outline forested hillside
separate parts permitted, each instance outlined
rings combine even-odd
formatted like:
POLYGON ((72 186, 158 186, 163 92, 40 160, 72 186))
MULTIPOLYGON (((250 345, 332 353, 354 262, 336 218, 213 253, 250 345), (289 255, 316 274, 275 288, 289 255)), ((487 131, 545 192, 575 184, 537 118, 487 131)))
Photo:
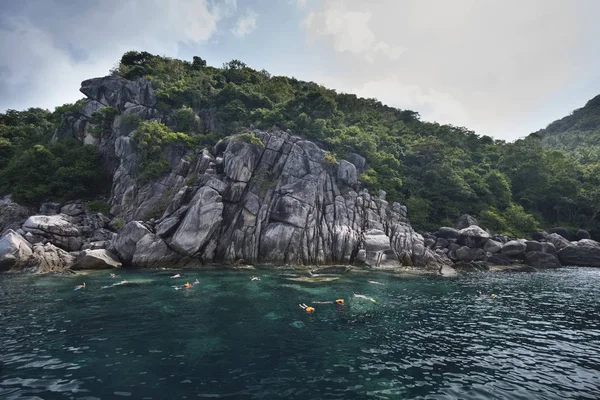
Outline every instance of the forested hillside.
MULTIPOLYGON (((155 150, 168 141, 185 141, 187 146, 210 147, 223 137, 238 133, 253 125, 264 130, 276 126, 312 140, 331 153, 332 162, 358 154, 366 159, 366 165, 360 176, 362 184, 376 193, 380 189, 385 190, 389 199, 406 204, 412 224, 423 231, 449 224, 461 214, 468 213, 479 217, 483 225, 496 232, 512 235, 527 235, 536 228, 561 225, 596 230, 600 208, 600 183, 598 158, 585 157, 581 151, 569 152, 578 146, 558 146, 549 140, 551 133, 560 131, 554 126, 570 116, 549 126, 546 134, 535 134, 514 143, 507 143, 477 134, 464 128, 421 121, 418 112, 387 107, 375 99, 366 99, 328 89, 317 84, 255 70, 235 59, 219 68, 210 67, 198 56, 190 62, 156 56, 143 52, 127 52, 111 74, 131 80, 144 78, 150 81, 159 100, 158 108, 166 117, 160 122, 144 122, 135 117, 120 122, 132 125, 134 141, 143 153, 147 180, 160 175, 164 164, 155 150)), ((34 205, 47 200, 74 198, 93 198, 107 190, 98 156, 93 147, 63 139, 52 142, 53 133, 60 125, 61 118, 77 112, 81 104, 59 106, 53 113, 35 108, 20 112, 12 110, 0 115, 0 189, 3 194, 12 193, 15 200, 34 205)), ((99 131, 113 122, 115 109, 105 108, 93 114, 94 129, 99 131)), ((592 129, 591 125, 569 123, 562 124, 569 129, 592 129)), ((591 108, 584 113, 588 121, 594 121, 594 112, 591 108)), ((589 103, 600 103, 597 97, 589 103)))

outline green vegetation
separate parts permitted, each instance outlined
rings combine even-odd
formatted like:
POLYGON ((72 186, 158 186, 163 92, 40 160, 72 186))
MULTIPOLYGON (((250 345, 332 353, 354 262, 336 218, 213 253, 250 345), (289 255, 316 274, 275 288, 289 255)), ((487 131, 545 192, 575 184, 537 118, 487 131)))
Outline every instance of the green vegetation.
POLYGON ((103 200, 92 200, 85 203, 85 205, 90 213, 101 213, 107 216, 110 214, 110 205, 103 200))
MULTIPOLYGON (((265 146, 254 134, 248 132, 248 127, 289 129, 295 134, 314 141, 327 152, 322 162, 334 169, 338 160, 355 152, 366 159, 366 169, 357 172, 363 185, 374 192, 385 189, 389 200, 407 204, 410 218, 418 229, 429 230, 449 224, 463 213, 473 214, 494 231, 523 236, 534 229, 561 225, 600 230, 600 96, 592 100, 583 108, 524 139, 509 143, 478 135, 464 128, 421 121, 418 112, 387 107, 378 101, 340 93, 317 84, 255 70, 236 59, 218 68, 209 66, 197 56, 190 62, 133 51, 125 54, 112 74, 128 79, 145 78, 151 82, 158 99, 157 107, 163 114, 162 123, 141 120, 137 115, 118 115, 122 133, 133 132, 133 142, 139 152, 139 180, 146 181, 158 178, 171 170, 165 156, 166 145, 184 146, 190 153, 202 147, 210 147, 224 137, 241 134, 236 139, 258 146, 265 146)), ((77 110, 79 104, 61 106, 53 113, 38 109, 0 114, 0 187, 5 193, 13 192, 17 198, 30 203, 91 193, 95 186, 81 186, 91 175, 100 177, 94 151, 75 144, 50 143, 49 139, 64 112, 77 110), (31 184, 9 176, 18 172, 19 179, 28 168, 31 184), (54 176, 61 168, 71 173, 54 176), (77 157, 65 155, 75 151, 83 153, 77 157), (52 146, 64 146, 61 153, 52 146)), ((97 111, 92 118, 98 134, 113 126, 117 115, 107 108, 97 111)))
POLYGON ((93 147, 84 145, 75 139, 52 141, 52 136, 61 121, 60 113, 71 110, 82 105, 61 105, 54 113, 34 107, 24 111, 9 110, 0 116, 0 193, 5 194, 12 194, 14 201, 27 205, 36 206, 45 201, 62 201, 80 198, 92 198, 107 191, 110 186, 102 171, 98 151, 93 147))
POLYGON ((235 140, 237 140, 253 145, 261 147, 264 147, 264 143, 257 137, 256 137, 254 133, 250 132, 251 133, 242 133, 235 136, 235 140))

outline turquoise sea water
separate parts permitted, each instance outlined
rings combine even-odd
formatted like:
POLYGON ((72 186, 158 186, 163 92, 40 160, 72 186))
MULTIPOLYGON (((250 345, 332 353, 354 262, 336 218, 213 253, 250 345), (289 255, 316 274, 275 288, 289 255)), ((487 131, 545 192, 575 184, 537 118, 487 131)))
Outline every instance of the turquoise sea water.
POLYGON ((404 277, 379 274, 349 274, 328 283, 308 283, 290 280, 295 272, 266 270, 248 271, 199 270, 187 271, 117 271, 117 279, 110 279, 105 271, 83 276, 0 276, 0 360, 4 365, 0 371, 0 399, 144 399, 189 398, 262 399, 599 399, 600 391, 600 269, 569 269, 533 274, 479 274, 448 279, 424 277, 404 277), (309 316, 297 304, 331 300, 343 297, 345 305, 315 305, 316 311, 309 316), (198 279, 200 283, 189 289, 176 290, 171 286, 198 279), (476 290, 499 295, 496 300, 476 298, 476 290), (352 297, 352 291, 376 298, 376 303, 352 297), (72 288, 85 280, 87 289, 73 292, 72 288), (104 288, 125 278, 130 284, 104 288), (175 272, 181 273, 182 279, 170 279, 175 272), (262 277, 260 281, 251 281, 252 274, 262 277), (374 279, 382 285, 367 282, 374 279))

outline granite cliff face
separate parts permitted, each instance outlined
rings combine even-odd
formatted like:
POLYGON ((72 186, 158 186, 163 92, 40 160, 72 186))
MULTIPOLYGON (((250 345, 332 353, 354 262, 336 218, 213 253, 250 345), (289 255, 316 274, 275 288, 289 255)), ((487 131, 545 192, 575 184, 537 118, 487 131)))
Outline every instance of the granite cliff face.
POLYGON ((0 205, 4 234, 0 242, 0 270, 28 270, 42 272, 67 269, 114 268, 122 264, 139 267, 196 266, 210 264, 237 264, 310 265, 349 264, 381 269, 412 267, 439 272, 449 265, 487 268, 491 265, 523 263, 538 268, 558 267, 561 261, 585 265, 596 265, 600 255, 600 245, 590 240, 580 243, 549 235, 536 242, 516 241, 493 236, 478 227, 474 219, 462 218, 457 229, 445 227, 425 238, 413 230, 408 220, 406 207, 398 203, 387 203, 384 191, 375 196, 360 188, 357 177, 366 164, 359 154, 350 154, 349 160, 336 160, 315 144, 286 131, 274 130, 267 132, 252 129, 221 141, 211 149, 189 146, 176 142, 162 146, 160 157, 166 167, 157 178, 142 179, 142 153, 134 138, 134 129, 123 122, 135 114, 139 120, 153 120, 170 125, 174 116, 160 112, 151 85, 144 79, 130 81, 114 76, 83 81, 81 90, 88 98, 79 112, 65 114, 55 137, 72 136, 99 149, 106 170, 113 178, 109 202, 114 220, 88 212, 80 202, 61 205, 47 202, 36 216, 6 199, 0 205), (117 115, 107 129, 92 129, 92 113, 113 106, 117 115))

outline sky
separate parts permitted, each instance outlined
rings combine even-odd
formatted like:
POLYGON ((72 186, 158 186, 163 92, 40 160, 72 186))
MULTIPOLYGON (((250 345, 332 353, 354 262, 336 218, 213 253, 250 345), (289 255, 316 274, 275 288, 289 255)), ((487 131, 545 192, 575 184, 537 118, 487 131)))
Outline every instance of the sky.
POLYGON ((387 105, 419 112, 423 120, 463 126, 480 134, 511 141, 545 127, 552 121, 567 115, 600 93, 600 54, 597 43, 600 33, 600 1, 594 0, 88 0, 0 0, 0 111, 36 107, 51 108, 84 97, 79 91, 81 81, 93 77, 105 76, 127 50, 139 50, 189 60, 196 54, 215 67, 236 58, 256 69, 318 83, 336 90, 378 99, 387 105))

